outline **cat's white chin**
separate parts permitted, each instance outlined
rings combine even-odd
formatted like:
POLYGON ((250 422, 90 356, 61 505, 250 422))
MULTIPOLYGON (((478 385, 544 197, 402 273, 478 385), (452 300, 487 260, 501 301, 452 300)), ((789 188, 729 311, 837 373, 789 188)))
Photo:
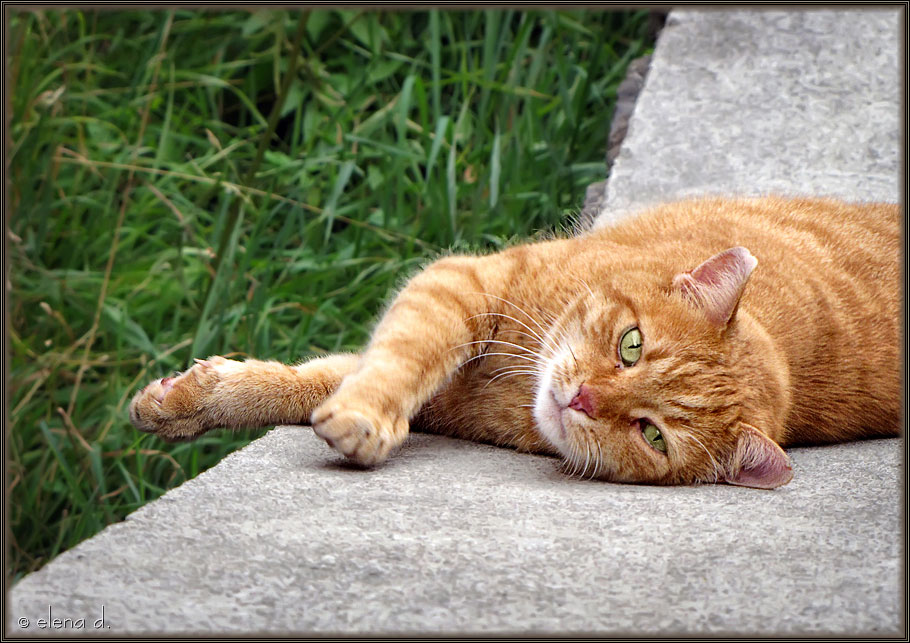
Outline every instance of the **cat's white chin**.
POLYGON ((556 366, 554 360, 550 360, 539 381, 539 386, 536 392, 533 413, 537 429, 542 436, 563 454, 567 454, 569 450, 569 438, 564 416, 567 410, 567 403, 561 403, 559 398, 562 393, 558 386, 554 386, 554 373, 556 366))
POLYGON ((552 390, 548 388, 544 392, 542 388, 538 394, 534 409, 534 415, 538 430, 547 440, 562 451, 567 442, 568 437, 565 425, 562 418, 562 410, 552 395, 552 390))

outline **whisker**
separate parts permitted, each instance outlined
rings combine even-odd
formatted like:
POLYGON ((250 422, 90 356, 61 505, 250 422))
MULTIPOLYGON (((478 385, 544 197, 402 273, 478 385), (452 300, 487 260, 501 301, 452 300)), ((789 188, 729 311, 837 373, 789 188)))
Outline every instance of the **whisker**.
POLYGON ((515 329, 508 329, 499 332, 503 334, 508 333, 516 333, 532 339, 539 343, 541 343, 539 336, 529 334, 519 330, 515 329))
MULTIPOLYGON (((509 367, 505 367, 491 372, 503 371, 507 368, 512 368, 505 373, 500 373, 500 375, 511 373, 519 372, 530 375, 537 375, 539 371, 526 367, 518 367, 513 366, 509 367)), ((499 375, 495 376, 499 378, 499 375)))
POLYGON ((588 463, 588 459, 591 458, 592 472, 590 478, 592 480, 597 470, 596 465, 598 450, 594 441, 593 441, 591 432, 586 432, 586 454, 585 471, 587 471, 588 463))
MULTIPOLYGON (((579 451, 578 460, 578 464, 581 465, 581 455, 582 447, 586 447, 583 436, 578 439, 578 453, 579 451)), ((584 470, 580 470, 579 474, 580 479, 584 474, 584 470)))
MULTIPOLYGON (((501 367, 500 367, 491 371, 491 373, 496 373, 500 371, 506 370, 511 368, 515 368, 515 365, 509 365, 501 367)), ((535 370, 535 374, 541 372, 535 370)))
POLYGON ((569 351, 572 357, 576 367, 576 371, 578 368, 578 362, 570 343, 566 341, 566 347, 569 351))
POLYGON ((555 314, 548 311, 541 311, 545 318, 544 321, 548 321, 551 325, 557 321, 557 317, 555 314))
POLYGON ((531 320, 545 335, 546 331, 535 318, 526 311, 516 304, 508 300, 489 293, 473 293, 475 294, 479 294, 494 298, 513 307, 517 310, 525 315, 530 320, 531 320))
POLYGON ((591 296, 596 299, 596 297, 593 291, 590 287, 587 282, 582 279, 578 277, 573 277, 573 279, 578 282, 582 284, 588 291, 591 296))
POLYGON ((570 441, 569 445, 570 449, 570 453, 567 455, 563 455, 563 461, 560 466, 561 472, 570 477, 574 474, 572 472, 569 468, 570 464, 574 464, 574 454, 575 450, 574 446, 570 441))
POLYGON ((592 473, 592 480, 597 474, 601 470, 602 459, 602 450, 597 448, 596 453, 595 469, 592 473))
POLYGON ((510 315, 503 313, 491 311, 484 311, 486 312, 477 313, 466 318, 465 321, 484 316, 500 316, 515 322, 523 327, 531 333, 534 337, 540 341, 543 338, 536 331, 517 319, 510 315))
MULTIPOLYGON (((554 355, 559 353, 560 345, 559 335, 564 331, 564 325, 568 318, 566 315, 560 320, 555 320, 551 323, 551 327, 547 334, 545 342, 546 347, 553 351, 554 355)), ((564 340, 564 344, 572 356, 577 369, 578 367, 578 362, 573 350, 568 340, 564 340)))
POLYGON ((535 356, 539 355, 536 352, 524 346, 500 340, 488 339, 486 340, 479 340, 462 343, 450 349, 449 352, 466 346, 480 344, 494 343, 501 344, 520 349, 535 356))
POLYGON ((705 446, 692 432, 685 434, 685 438, 693 440, 703 449, 710 459, 712 463, 714 471, 714 484, 718 483, 719 479, 719 464, 713 456, 708 450, 705 446))
POLYGON ((523 367, 515 367, 508 371, 502 372, 495 376, 489 379, 493 381, 498 377, 510 374, 518 373, 530 375, 536 375, 537 371, 533 369, 527 367, 521 366, 523 367))
POLYGON ((506 379, 520 375, 532 375, 535 373, 527 371, 518 371, 514 372, 503 373, 498 375, 492 378, 483 386, 481 390, 483 390, 493 382, 501 378, 506 379))
POLYGON ((580 461, 578 454, 579 449, 573 440, 572 445, 572 455, 574 464, 571 476, 573 477, 577 474, 580 461))
POLYGON ((477 359, 485 357, 498 355, 499 356, 503 356, 512 357, 540 365, 542 367, 546 368, 546 363, 537 359, 533 359, 524 355, 500 352, 491 352, 487 353, 483 353, 475 356, 467 360, 460 365, 463 366, 477 359))
POLYGON ((530 332, 535 339, 543 346, 550 348, 551 350, 555 350, 552 345, 547 344, 546 339, 531 328, 519 320, 511 316, 504 313, 492 312, 488 311, 488 312, 479 313, 466 318, 465 321, 479 317, 486 316, 500 316, 515 322, 530 332))
POLYGON ((584 468, 581 473, 579 477, 583 478, 587 470, 589 462, 590 456, 590 446, 589 441, 586 434, 584 440, 585 455, 585 459, 584 468))

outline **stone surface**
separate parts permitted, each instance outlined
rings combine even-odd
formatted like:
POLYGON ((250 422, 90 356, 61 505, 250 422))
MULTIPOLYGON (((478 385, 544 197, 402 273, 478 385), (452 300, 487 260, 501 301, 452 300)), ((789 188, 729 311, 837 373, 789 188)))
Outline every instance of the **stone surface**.
MULTIPOLYGON (((91 635, 104 609, 103 633, 584 633, 904 636, 901 439, 790 450, 796 478, 774 492, 719 486, 657 488, 589 482, 560 475, 555 460, 435 436, 413 435, 398 456, 374 472, 351 469, 305 428, 279 428, 17 583, 8 596, 8 634, 91 635)), ((898 199, 899 163, 898 11, 674 12, 656 50, 653 65, 607 190, 609 216, 655 200, 704 191, 825 193, 856 199, 898 199)))
POLYGON ((860 201, 881 200, 896 202, 901 199, 901 99, 904 74, 901 68, 902 9, 825 10, 673 11, 662 31, 621 152, 611 171, 599 224, 604 225, 644 205, 700 194, 749 195, 825 195, 860 201))
POLYGON ((14 588, 7 613, 15 634, 19 618, 29 619, 28 633, 64 633, 37 627, 51 605, 53 618, 86 618, 86 633, 103 610, 108 633, 169 632, 469 633, 474 632, 609 633, 894 633, 900 621, 900 471, 900 441, 890 440, 791 450, 795 476, 789 485, 773 492, 727 486, 655 487, 598 483, 564 476, 554 459, 417 433, 388 465, 372 472, 350 468, 307 428, 278 428, 218 465, 61 556, 14 588))
POLYGON ((641 92, 650 66, 651 56, 650 54, 638 58, 630 62, 625 77, 616 90, 616 101, 607 141, 606 164, 608 171, 612 166, 619 154, 628 131, 629 123, 634 112, 637 99, 641 92))

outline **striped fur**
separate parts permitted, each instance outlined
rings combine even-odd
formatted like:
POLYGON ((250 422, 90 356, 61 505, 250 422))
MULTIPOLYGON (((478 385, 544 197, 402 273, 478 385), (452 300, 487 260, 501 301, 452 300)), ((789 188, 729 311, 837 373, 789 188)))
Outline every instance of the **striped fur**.
POLYGON ((630 220, 576 237, 523 245, 485 257, 453 256, 439 260, 414 277, 392 302, 362 354, 331 356, 292 366, 260 361, 203 360, 180 377, 155 381, 135 396, 129 412, 134 426, 171 440, 191 439, 212 428, 312 423, 315 432, 350 459, 369 465, 383 461, 412 428, 564 457, 569 472, 608 480, 665 484, 723 481, 769 488, 789 481, 789 465, 779 447, 898 435, 901 427, 900 208, 890 204, 849 204, 823 199, 702 199, 658 206, 630 220), (624 366, 616 352, 622 332, 637 326, 643 337, 642 356, 634 366, 624 366), (658 426, 668 446, 664 455, 642 439, 642 418, 658 426), (740 271, 716 279, 708 268, 731 265, 740 271), (574 409, 584 383, 588 413, 574 409), (713 293, 700 288, 711 281, 725 288, 713 293), (733 248, 710 265, 705 261, 733 248))

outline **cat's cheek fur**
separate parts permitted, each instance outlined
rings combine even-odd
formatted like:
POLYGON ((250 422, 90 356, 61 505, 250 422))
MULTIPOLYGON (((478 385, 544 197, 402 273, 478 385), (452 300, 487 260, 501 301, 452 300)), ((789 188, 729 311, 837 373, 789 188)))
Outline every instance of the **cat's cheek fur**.
POLYGON ((534 417, 538 431, 545 439, 561 453, 567 456, 568 442, 568 437, 565 425, 562 420, 562 411, 552 396, 552 390, 548 386, 539 388, 534 407, 534 417))
MULTIPOLYGON (((600 420, 593 420, 568 407, 575 393, 573 385, 562 383, 556 375, 556 371, 565 371, 574 360, 560 353, 560 358, 548 360, 535 395, 534 416, 538 431, 566 460, 567 470, 580 475, 623 483, 661 482, 671 474, 668 459, 647 445, 636 429, 629 428, 627 432, 610 426, 600 420)), ((565 355, 571 355, 566 348, 565 355)))
POLYGON ((571 453, 568 433, 563 414, 566 408, 574 395, 574 391, 568 391, 557 381, 556 373, 570 351, 562 347, 557 355, 546 360, 546 365, 538 380, 533 413, 538 432, 553 446, 566 457, 570 457, 571 453))

